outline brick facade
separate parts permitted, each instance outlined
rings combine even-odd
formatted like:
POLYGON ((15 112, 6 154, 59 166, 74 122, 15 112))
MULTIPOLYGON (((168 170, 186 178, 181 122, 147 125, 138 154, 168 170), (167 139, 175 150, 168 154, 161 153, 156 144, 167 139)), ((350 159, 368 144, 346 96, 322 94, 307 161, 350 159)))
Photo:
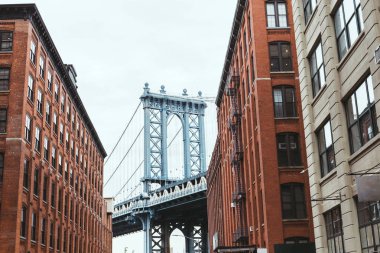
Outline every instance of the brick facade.
POLYGON ((107 212, 102 190, 103 182, 103 161, 106 154, 76 90, 75 71, 72 65, 64 65, 35 5, 0 5, 0 31, 11 32, 14 38, 10 38, 12 47, 5 50, 0 49, 0 69, 8 69, 10 73, 8 88, 0 88, 0 108, 6 108, 6 131, 0 134, 0 152, 4 158, 2 178, 0 182, 0 252, 111 252, 112 236, 112 218, 107 212), (29 78, 33 79, 33 89, 28 90, 29 78), (32 56, 33 47, 32 42, 35 46, 35 56, 32 56), (26 129, 30 120, 30 132, 26 129))
MULTIPOLYGON (((305 149, 296 52, 291 5, 290 1, 238 0, 225 63, 217 98, 218 114, 218 138, 208 172, 208 209, 210 249, 216 252, 228 252, 222 250, 235 248, 247 253, 249 246, 267 249, 268 253, 282 252, 286 248, 299 246, 286 246, 286 242, 290 243, 299 240, 303 242, 299 249, 303 248, 305 252, 312 252, 314 239, 307 172, 303 173, 307 167, 305 149), (302 200, 304 214, 289 218, 283 211, 285 204, 285 190, 281 191, 282 187, 286 189, 291 184, 305 195, 302 200), (288 42, 291 48, 285 49, 284 55, 290 53, 290 61, 285 69, 271 71, 269 43, 288 42), (292 105, 296 111, 291 115, 275 115, 274 90, 283 91, 288 88, 291 90, 295 101, 292 105), (287 26, 267 28, 266 3, 285 3, 287 26), (297 159, 291 156, 286 165, 282 164, 284 157, 278 153, 279 146, 283 146, 288 154, 295 151, 297 159), (283 143, 282 138, 289 140, 294 136, 295 140, 283 143)), ((300 210, 291 202, 292 208, 300 210)))

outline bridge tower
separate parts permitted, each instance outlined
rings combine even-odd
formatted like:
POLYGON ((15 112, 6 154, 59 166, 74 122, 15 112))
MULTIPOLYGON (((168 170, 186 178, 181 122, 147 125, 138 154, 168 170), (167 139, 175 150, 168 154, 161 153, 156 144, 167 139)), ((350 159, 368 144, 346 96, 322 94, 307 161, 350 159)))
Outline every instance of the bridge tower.
MULTIPOLYGON (((148 198, 152 191, 152 186, 161 187, 175 185, 176 181, 168 177, 168 135, 167 131, 168 119, 171 114, 178 116, 182 124, 183 133, 184 181, 188 180, 206 172, 205 140, 204 117, 205 109, 208 105, 203 101, 201 92, 198 93, 199 97, 195 98, 190 98, 187 93, 187 90, 183 90, 182 96, 173 96, 166 94, 165 87, 161 85, 161 89, 159 93, 154 93, 150 92, 149 84, 145 84, 143 96, 139 97, 143 104, 144 114, 144 166, 143 191, 141 198, 148 198)), ((178 229, 184 234, 186 243, 186 252, 193 253, 207 253, 207 218, 188 217, 174 218, 175 214, 157 218, 155 210, 147 208, 146 211, 141 211, 137 215, 142 222, 144 234, 144 249, 145 253, 151 253, 155 252, 166 253, 170 252, 169 238, 173 230, 178 229)))

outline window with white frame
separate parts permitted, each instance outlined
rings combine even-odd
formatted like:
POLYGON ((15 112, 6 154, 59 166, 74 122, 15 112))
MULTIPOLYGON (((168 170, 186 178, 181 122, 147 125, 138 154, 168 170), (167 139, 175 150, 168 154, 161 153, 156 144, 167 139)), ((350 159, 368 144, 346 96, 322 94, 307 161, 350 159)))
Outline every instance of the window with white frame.
POLYGON ((33 88, 34 84, 34 80, 32 76, 30 75, 29 74, 28 81, 28 85, 27 96, 30 101, 34 101, 34 90, 33 88))
POLYGON ((331 124, 330 120, 329 119, 322 127, 318 132, 317 135, 318 139, 319 153, 321 172, 321 177, 325 176, 327 174, 335 168, 335 155, 333 142, 331 124))
POLYGON ((49 102, 47 100, 46 105, 45 117, 46 123, 50 125, 51 121, 51 106, 49 102))
POLYGON ((42 92, 39 88, 37 91, 37 112, 41 114, 42 114, 43 106, 43 97, 42 92))
POLYGON ((39 72, 41 77, 44 79, 45 75, 44 77, 45 73, 45 58, 42 56, 40 56, 39 67, 40 72, 39 72))
POLYGON ((31 119, 29 115, 26 115, 25 128, 25 139, 29 142, 31 142, 31 123, 32 125, 31 119))
POLYGON ((48 137, 44 137, 44 159, 48 161, 49 157, 49 141, 48 137))
POLYGON ((39 127, 36 127, 35 132, 35 150, 39 152, 40 152, 41 142, 40 140, 41 136, 41 131, 39 127))
POLYGON ((47 83, 49 91, 53 90, 52 89, 52 75, 50 71, 48 69, 48 74, 47 83))
POLYGON ((34 42, 35 41, 31 41, 30 50, 30 61, 35 64, 36 64, 36 46, 34 42))

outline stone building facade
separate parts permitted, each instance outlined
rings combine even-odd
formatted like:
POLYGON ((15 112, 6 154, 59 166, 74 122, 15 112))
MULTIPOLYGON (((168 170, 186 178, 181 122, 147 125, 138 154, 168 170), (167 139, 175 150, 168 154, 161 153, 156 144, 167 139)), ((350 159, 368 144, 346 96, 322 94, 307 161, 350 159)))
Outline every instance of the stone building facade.
MULTIPOLYGON (((376 0, 292 0, 302 105, 305 129, 307 164, 310 186, 316 247, 318 253, 362 252, 366 253, 379 251, 380 205, 379 199, 365 200, 358 198, 358 191, 364 186, 358 184, 360 178, 371 176, 377 178, 380 162, 380 137, 379 132, 380 116, 380 66, 374 59, 375 50, 380 44, 380 1, 376 0)), ((373 190, 380 192, 378 181, 373 190)))

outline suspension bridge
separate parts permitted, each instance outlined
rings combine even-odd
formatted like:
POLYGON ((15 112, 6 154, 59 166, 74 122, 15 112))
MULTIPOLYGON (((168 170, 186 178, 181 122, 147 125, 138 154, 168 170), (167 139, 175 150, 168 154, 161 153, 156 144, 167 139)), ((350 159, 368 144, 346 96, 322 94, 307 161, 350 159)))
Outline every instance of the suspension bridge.
POLYGON ((207 236, 206 172, 210 157, 206 155, 206 150, 212 151, 217 132, 216 127, 216 111, 213 103, 215 98, 202 96, 200 91, 196 97, 189 96, 185 88, 181 95, 172 95, 167 93, 163 85, 158 93, 151 91, 149 85, 145 84, 142 95, 138 104, 116 144, 105 162, 105 177, 104 190, 106 195, 114 196, 115 200, 113 218, 113 235, 116 237, 142 231, 144 235, 144 253, 160 252, 165 253, 170 253, 170 236, 174 230, 180 230, 185 238, 186 252, 193 253, 203 253, 208 252, 207 236), (214 107, 207 109, 208 117, 204 117, 207 106, 214 107))

